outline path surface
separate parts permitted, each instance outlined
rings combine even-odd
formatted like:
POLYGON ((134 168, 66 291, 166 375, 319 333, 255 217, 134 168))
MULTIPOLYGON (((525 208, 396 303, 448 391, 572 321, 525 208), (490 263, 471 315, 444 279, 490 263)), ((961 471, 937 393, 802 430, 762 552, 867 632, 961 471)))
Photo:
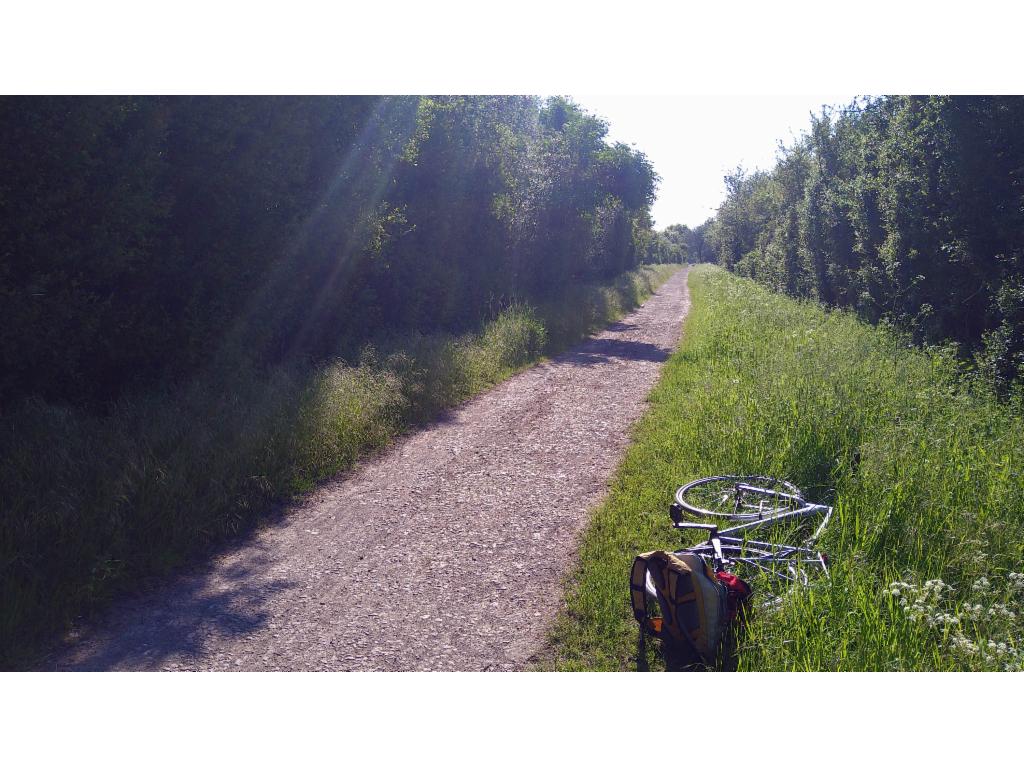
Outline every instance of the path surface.
POLYGON ((567 353, 517 375, 397 443, 392 449, 325 484, 284 518, 202 566, 145 597, 117 604, 99 626, 85 630, 49 666, 66 670, 153 669, 250 670, 510 670, 522 668, 541 649, 560 602, 561 582, 572 564, 579 536, 627 445, 631 426, 646 408, 646 397, 678 337, 689 301, 682 269, 636 312, 567 353))

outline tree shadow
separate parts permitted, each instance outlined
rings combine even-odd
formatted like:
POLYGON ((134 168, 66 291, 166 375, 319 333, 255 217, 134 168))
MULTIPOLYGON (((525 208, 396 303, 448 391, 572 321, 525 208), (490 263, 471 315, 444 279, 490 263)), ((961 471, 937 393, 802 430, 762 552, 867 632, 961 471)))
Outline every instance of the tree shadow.
MULTIPOLYGON (((275 562, 267 549, 256 543, 256 532, 286 523, 288 503, 277 502, 246 523, 243 531, 213 547, 191 552, 182 566, 124 587, 106 606, 81 624, 81 636, 45 655, 38 669, 89 671, 117 669, 158 669, 172 661, 184 664, 204 656, 219 639, 247 637, 264 629, 273 619, 271 605, 277 595, 301 588, 300 581, 273 576, 275 562), (124 596, 129 587, 137 596, 124 596)), ((551 361, 555 365, 593 366, 614 360, 665 362, 671 351, 650 343, 613 338, 599 338, 586 341, 551 361)), ((454 421, 466 402, 429 412, 414 422, 417 430, 454 421)), ((417 434, 411 429, 397 438, 386 450, 401 450, 401 443, 417 434)), ((638 327, 631 323, 616 322, 607 327, 612 331, 629 331, 638 327)), ((339 479, 358 470, 358 463, 333 477, 339 479)), ((381 452, 375 449, 360 458, 366 461, 381 452)))
POLYGON ((267 625, 271 615, 264 607, 276 595, 299 586, 295 580, 271 576, 273 563, 263 547, 254 548, 250 545, 232 553, 239 560, 226 566, 213 563, 169 583, 150 596, 128 600, 106 616, 95 632, 87 628, 79 642, 69 645, 46 668, 62 671, 101 671, 117 669, 157 669, 170 659, 185 661, 202 656, 208 643, 227 638, 237 638, 257 632, 267 625))
POLYGON ((557 365, 591 366, 609 362, 612 358, 633 361, 665 362, 669 357, 672 351, 652 343, 606 338, 593 340, 572 351, 559 356, 553 363, 557 365))

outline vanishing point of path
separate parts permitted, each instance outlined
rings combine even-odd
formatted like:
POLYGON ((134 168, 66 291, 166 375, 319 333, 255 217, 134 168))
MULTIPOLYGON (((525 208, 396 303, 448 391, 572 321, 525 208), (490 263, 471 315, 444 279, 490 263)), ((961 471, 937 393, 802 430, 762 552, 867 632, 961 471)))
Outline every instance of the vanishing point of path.
POLYGON ((513 670, 523 668, 542 647, 561 600, 561 583, 573 564, 578 540, 628 443, 630 428, 646 408, 646 397, 679 337, 688 302, 685 270, 680 270, 636 312, 563 355, 523 372, 446 414, 444 418, 398 441, 391 449, 328 482, 275 523, 147 596, 118 603, 96 627, 88 628, 48 666, 64 670, 513 670))

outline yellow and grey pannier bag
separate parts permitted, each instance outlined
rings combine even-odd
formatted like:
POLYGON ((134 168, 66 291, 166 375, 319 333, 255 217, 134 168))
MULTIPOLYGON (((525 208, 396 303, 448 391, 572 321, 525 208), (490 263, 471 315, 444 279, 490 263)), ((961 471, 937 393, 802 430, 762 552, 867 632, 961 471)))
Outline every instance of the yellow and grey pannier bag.
POLYGON ((700 556, 686 552, 655 551, 637 556, 633 564, 630 581, 631 601, 635 618, 640 624, 641 637, 646 633, 674 645, 685 655, 712 667, 715 663, 717 652, 727 620, 728 591, 700 556), (651 616, 648 608, 650 599, 657 602, 661 617, 651 616))

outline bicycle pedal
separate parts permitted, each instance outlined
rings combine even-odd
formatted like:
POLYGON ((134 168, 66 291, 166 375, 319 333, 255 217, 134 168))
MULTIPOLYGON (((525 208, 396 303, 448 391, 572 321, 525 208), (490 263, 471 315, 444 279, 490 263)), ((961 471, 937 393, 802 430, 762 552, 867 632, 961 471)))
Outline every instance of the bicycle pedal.
POLYGON ((682 523, 684 511, 681 505, 674 501, 669 508, 669 515, 674 524, 682 523))

